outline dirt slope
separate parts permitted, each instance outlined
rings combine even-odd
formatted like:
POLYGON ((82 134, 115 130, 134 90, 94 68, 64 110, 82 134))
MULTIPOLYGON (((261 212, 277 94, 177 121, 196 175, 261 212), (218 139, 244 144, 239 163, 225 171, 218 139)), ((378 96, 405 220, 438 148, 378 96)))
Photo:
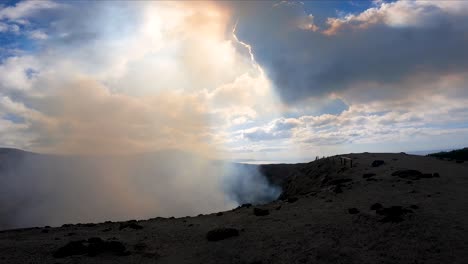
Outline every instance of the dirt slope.
POLYGON ((446 263, 468 263, 468 163, 459 163, 427 157, 398 154, 379 154, 366 153, 345 155, 353 160, 353 167, 343 166, 336 157, 291 167, 283 170, 285 179, 276 181, 283 185, 284 191, 280 200, 261 206, 246 206, 222 213, 177 219, 159 218, 135 222, 76 225, 53 228, 38 228, 4 231, 0 233, 0 263, 234 263, 446 263), (374 160, 385 162, 380 165, 374 160))

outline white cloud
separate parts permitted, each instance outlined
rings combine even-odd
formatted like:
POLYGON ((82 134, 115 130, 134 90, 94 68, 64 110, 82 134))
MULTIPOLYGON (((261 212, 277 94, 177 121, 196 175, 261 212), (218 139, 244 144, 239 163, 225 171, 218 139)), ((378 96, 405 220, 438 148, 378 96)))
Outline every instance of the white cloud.
POLYGON ((56 8, 61 6, 55 2, 46 0, 37 1, 33 0, 27 0, 19 2, 14 6, 0 7, 0 20, 4 19, 11 20, 16 21, 14 20, 19 20, 27 18, 33 15, 42 10, 56 8))
POLYGON ((34 30, 28 33, 29 38, 36 40, 46 40, 48 37, 48 35, 44 32, 40 30, 34 30))

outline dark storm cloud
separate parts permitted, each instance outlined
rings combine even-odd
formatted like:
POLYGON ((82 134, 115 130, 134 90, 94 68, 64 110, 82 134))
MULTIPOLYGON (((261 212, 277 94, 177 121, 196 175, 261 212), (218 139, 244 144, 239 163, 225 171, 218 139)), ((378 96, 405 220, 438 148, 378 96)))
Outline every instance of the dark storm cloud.
MULTIPOLYGON (((449 5, 464 5, 453 1, 436 6, 440 3, 419 3, 410 1, 401 3, 389 3, 372 9, 364 15, 331 20, 328 28, 314 28, 313 18, 308 15, 301 4, 264 2, 250 5, 232 5, 238 23, 236 33, 241 40, 251 45, 256 59, 274 83, 279 94, 286 103, 292 103, 308 97, 321 96, 335 92, 339 92, 362 83, 376 83, 375 90, 381 84, 392 85, 397 93, 408 87, 398 87, 402 82, 422 74, 435 77, 453 73, 462 73, 468 71, 468 21, 465 9, 455 7, 449 5)), ((424 89, 424 87, 410 87, 416 89, 424 89)))

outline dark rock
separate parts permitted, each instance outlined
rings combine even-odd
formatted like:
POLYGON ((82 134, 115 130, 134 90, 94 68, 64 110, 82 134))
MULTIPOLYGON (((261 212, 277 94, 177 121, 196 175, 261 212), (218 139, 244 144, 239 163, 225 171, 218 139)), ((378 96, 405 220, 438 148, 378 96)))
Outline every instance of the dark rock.
POLYGON ((72 232, 70 232, 65 235, 67 236, 73 236, 77 234, 73 232, 72 232))
POLYGON ((360 211, 356 208, 349 208, 348 211, 350 214, 358 214, 359 212, 360 211))
POLYGON ((382 204, 378 203, 373 203, 375 204, 371 205, 370 209, 373 210, 378 210, 382 208, 383 208, 382 204))
POLYGON ((341 185, 345 183, 348 183, 352 181, 353 180, 348 178, 345 178, 341 179, 336 179, 329 182, 330 185, 341 185))
POLYGON ((297 197, 291 197, 287 199, 288 204, 289 203, 293 203, 299 200, 298 199, 297 197))
POLYGON ((365 178, 369 178, 377 175, 374 173, 365 173, 365 175, 364 173, 362 177, 365 178))
POLYGON ((132 221, 128 221, 120 224, 119 230, 122 230, 126 228, 131 228, 137 230, 143 229, 143 226, 139 225, 135 220, 130 220, 132 221))
POLYGON ((419 206, 415 205, 411 205, 410 208, 413 209, 419 209, 419 206))
POLYGON ((399 222, 403 221, 402 215, 403 216, 408 213, 412 213, 412 211, 408 209, 406 209, 401 206, 390 206, 392 207, 378 209, 376 212, 380 215, 384 216, 385 217, 379 221, 384 222, 399 222))
POLYGON ((112 230, 111 228, 107 228, 103 230, 101 231, 103 232, 108 232, 112 230))
POLYGON ((275 206, 275 210, 280 210, 281 209, 281 205, 280 205, 276 207, 275 206))
POLYGON ((127 252, 125 247, 121 242, 117 241, 103 241, 101 238, 95 237, 88 239, 89 246, 88 247, 88 252, 87 252, 89 256, 96 256, 103 253, 112 253, 116 255, 121 256, 128 255, 128 252, 127 252))
POLYGON ((432 174, 428 173, 424 173, 422 174, 421 174, 420 178, 431 178, 434 176, 432 174))
POLYGON ((434 172, 433 177, 435 177, 439 178, 440 177, 439 173, 435 173, 434 172))
POLYGON ((216 212, 216 216, 222 216, 224 214, 222 212, 218 212, 217 214, 216 212))
POLYGON ((378 167, 386 163, 382 160, 374 160, 371 165, 373 167, 378 167))
POLYGON ((402 178, 415 180, 419 180, 421 178, 422 174, 420 171, 414 170, 398 170, 400 171, 396 171, 391 174, 392 176, 396 176, 402 178))
POLYGON ((64 246, 60 248, 52 254, 56 258, 61 258, 74 255, 83 255, 87 253, 88 251, 88 247, 83 244, 83 241, 71 241, 64 246))
POLYGON ((269 215, 269 210, 265 209, 258 208, 254 208, 253 211, 254 215, 259 216, 264 216, 269 215))
POLYGON ((456 163, 464 163, 464 160, 456 160, 456 163))
POLYGON ((239 236, 239 232, 237 229, 231 228, 218 228, 212 230, 207 233, 206 238, 209 241, 218 241, 233 237, 238 236, 239 236))
POLYGON ((49 230, 48 229, 45 229, 41 230, 41 233, 49 233, 49 230))
POLYGON ((124 256, 129 255, 129 253, 126 249, 122 242, 116 241, 105 241, 106 245, 105 249, 108 251, 120 256, 124 256))

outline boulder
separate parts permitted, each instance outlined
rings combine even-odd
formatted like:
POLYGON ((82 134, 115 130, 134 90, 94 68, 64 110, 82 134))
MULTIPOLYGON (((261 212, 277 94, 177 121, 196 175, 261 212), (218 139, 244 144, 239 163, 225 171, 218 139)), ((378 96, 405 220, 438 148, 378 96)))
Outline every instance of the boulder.
POLYGON ((375 204, 371 205, 370 209, 373 210, 378 210, 382 208, 383 208, 382 204, 378 203, 373 203, 375 204))
POLYGON ((64 246, 60 248, 52 254, 56 258, 61 258, 74 255, 83 255, 87 253, 88 253, 88 248, 85 244, 84 246, 84 241, 73 241, 69 242, 64 246))

